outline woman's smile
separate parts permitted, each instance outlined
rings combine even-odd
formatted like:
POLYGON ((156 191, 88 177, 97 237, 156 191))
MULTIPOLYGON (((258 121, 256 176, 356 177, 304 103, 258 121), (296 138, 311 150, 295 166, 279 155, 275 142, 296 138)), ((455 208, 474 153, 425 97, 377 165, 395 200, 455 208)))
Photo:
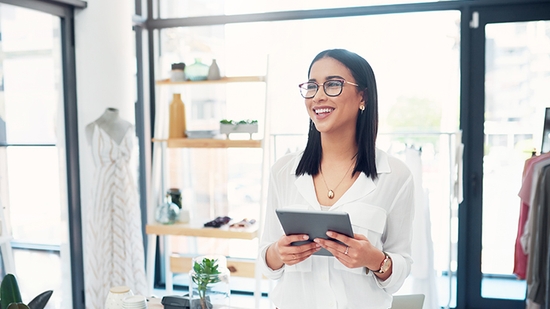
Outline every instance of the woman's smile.
POLYGON ((318 115, 322 115, 329 114, 334 110, 334 108, 322 107, 318 108, 313 108, 314 112, 318 115))

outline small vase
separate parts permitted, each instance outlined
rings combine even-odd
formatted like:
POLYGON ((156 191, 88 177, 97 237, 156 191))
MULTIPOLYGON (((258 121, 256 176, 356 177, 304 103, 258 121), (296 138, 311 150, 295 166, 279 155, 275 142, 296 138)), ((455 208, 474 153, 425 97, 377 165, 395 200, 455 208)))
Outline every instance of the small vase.
POLYGON ((155 220, 162 224, 174 224, 179 218, 180 210, 178 206, 174 203, 171 200, 170 194, 166 194, 166 201, 162 204, 157 207, 155 214, 155 220))
POLYGON ((208 76, 209 66, 205 64, 202 63, 200 59, 196 58, 194 63, 185 67, 185 74, 188 79, 192 81, 195 81, 206 80, 208 76))
POLYGON ((189 271, 190 284, 190 293, 191 309, 229 308, 230 304, 230 284, 229 286, 230 273, 226 265, 226 256, 216 255, 211 256, 201 256, 193 259, 193 268, 189 271), (205 258, 214 259, 218 267, 219 274, 203 274, 196 271, 195 262, 201 262, 205 258))
POLYGON ((172 102, 170 103, 169 112, 169 138, 183 138, 187 137, 186 132, 186 125, 185 106, 183 102, 179 93, 174 93, 172 102))
POLYGON ((216 59, 212 59, 212 64, 210 65, 207 79, 210 80, 217 80, 221 79, 220 70, 216 61, 216 59))
POLYGON ((180 210, 179 212, 178 221, 182 223, 188 223, 190 220, 190 212, 187 206, 182 204, 182 193, 180 189, 176 188, 170 188, 167 192, 171 197, 171 201, 175 204, 177 205, 180 210))

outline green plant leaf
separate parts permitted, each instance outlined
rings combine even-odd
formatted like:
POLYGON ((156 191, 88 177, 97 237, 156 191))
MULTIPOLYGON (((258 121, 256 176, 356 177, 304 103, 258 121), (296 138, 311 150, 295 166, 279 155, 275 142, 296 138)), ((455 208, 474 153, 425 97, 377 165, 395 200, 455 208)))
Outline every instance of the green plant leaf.
POLYGON ((22 301, 20 292, 16 278, 13 274, 8 273, 4 277, 0 286, 0 304, 1 308, 7 308, 12 303, 21 303, 22 301))
POLYGON ((197 285, 197 289, 201 300, 205 298, 207 289, 209 284, 220 282, 219 276, 214 276, 221 273, 218 269, 217 259, 204 258, 201 262, 194 261, 193 269, 195 273, 192 277, 193 282, 197 285))
POLYGON ((7 309, 29 309, 29 307, 25 304, 21 302, 17 302, 19 303, 12 303, 8 305, 7 309))
POLYGON ((31 309, 44 309, 54 291, 52 290, 48 290, 38 295, 32 300, 28 303, 28 307, 31 309))

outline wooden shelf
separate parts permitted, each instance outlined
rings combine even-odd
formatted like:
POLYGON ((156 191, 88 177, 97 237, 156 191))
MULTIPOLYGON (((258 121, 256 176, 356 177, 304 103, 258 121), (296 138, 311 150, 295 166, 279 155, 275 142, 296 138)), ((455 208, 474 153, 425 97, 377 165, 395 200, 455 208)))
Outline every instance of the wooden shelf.
MULTIPOLYGON (((231 271, 231 276, 251 278, 255 278, 255 260, 249 259, 235 258, 227 257, 227 268, 231 271)), ((193 256, 188 256, 177 254, 172 254, 170 257, 170 268, 173 273, 187 273, 191 270, 193 263, 193 256)))
POLYGON ((262 148, 262 140, 255 140, 251 139, 245 140, 214 139, 205 139, 183 138, 173 138, 171 139, 153 139, 153 142, 167 142, 167 147, 170 148, 262 148))
POLYGON ((162 235, 187 236, 221 238, 232 239, 241 239, 252 240, 258 236, 258 223, 254 224, 246 228, 233 228, 229 227, 229 224, 219 228, 203 227, 204 222, 191 223, 190 224, 178 223, 170 225, 166 225, 155 223, 146 225, 146 234, 162 235))
POLYGON ((160 80, 156 81, 156 84, 161 86, 164 85, 177 85, 196 84, 194 85, 201 84, 218 84, 222 83, 245 82, 265 82, 265 76, 235 76, 233 77, 223 77, 218 80, 213 80, 191 81, 182 81, 174 82, 169 79, 160 80))

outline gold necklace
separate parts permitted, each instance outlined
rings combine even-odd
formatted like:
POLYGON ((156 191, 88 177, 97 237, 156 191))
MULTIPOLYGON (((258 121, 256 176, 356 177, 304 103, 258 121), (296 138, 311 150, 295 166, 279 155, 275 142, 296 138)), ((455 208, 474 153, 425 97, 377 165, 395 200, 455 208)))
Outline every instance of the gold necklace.
POLYGON ((320 173, 327 190, 328 190, 327 195, 329 199, 333 199, 335 195, 335 193, 334 192, 343 181, 353 166, 355 162, 352 159, 352 163, 340 181, 334 188, 335 189, 329 189, 321 169, 320 168, 320 173))

